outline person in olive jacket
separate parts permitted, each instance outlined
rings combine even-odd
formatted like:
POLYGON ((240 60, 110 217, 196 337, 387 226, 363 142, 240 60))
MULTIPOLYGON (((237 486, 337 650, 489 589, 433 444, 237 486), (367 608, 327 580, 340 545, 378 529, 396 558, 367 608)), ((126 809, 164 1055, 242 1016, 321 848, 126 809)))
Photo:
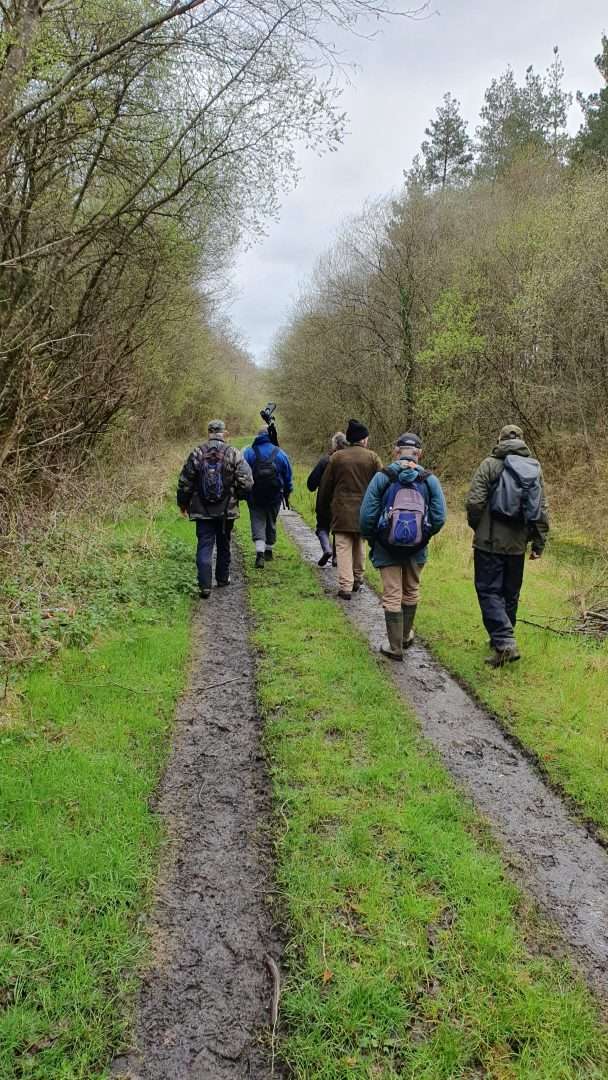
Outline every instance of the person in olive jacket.
POLYGON ((350 600, 352 593, 358 591, 362 583, 365 566, 365 546, 360 531, 359 517, 362 500, 372 477, 382 469, 382 462, 377 454, 368 449, 369 432, 366 426, 359 421, 350 419, 347 427, 346 436, 349 446, 332 455, 324 472, 318 497, 318 512, 322 521, 330 520, 331 530, 335 533, 339 590, 337 595, 344 600, 350 600))
POLYGON ((522 519, 507 520, 492 513, 490 504, 493 492, 505 467, 505 459, 509 454, 531 459, 531 453, 523 438, 523 430, 515 424, 509 424, 501 429, 498 443, 490 455, 484 459, 473 476, 466 504, 468 522, 473 531, 475 586, 485 627, 489 635, 494 654, 486 662, 496 668, 520 658, 514 635, 519 600, 523 579, 527 544, 531 543, 531 559, 539 559, 544 549, 549 529, 549 518, 542 471, 538 466, 538 478, 541 489, 541 508, 538 520, 530 525, 522 519))

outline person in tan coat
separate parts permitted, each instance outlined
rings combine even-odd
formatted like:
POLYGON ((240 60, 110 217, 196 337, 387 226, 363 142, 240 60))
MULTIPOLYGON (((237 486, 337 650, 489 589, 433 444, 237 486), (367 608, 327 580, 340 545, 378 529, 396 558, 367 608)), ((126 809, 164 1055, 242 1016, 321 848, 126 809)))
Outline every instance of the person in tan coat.
POLYGON ((359 519, 361 503, 370 481, 375 474, 382 469, 382 462, 378 455, 368 449, 369 432, 366 426, 359 421, 350 419, 345 435, 350 445, 331 457, 323 475, 318 498, 319 514, 331 522, 331 530, 335 533, 339 589, 338 596, 343 599, 350 600, 352 593, 358 591, 362 583, 365 564, 365 545, 360 533, 359 519))

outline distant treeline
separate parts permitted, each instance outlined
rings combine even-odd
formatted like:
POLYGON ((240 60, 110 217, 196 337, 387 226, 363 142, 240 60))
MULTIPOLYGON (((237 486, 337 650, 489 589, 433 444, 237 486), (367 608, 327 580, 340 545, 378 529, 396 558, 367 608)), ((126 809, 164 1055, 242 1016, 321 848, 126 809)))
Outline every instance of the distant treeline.
MULTIPOLYGON (((608 436, 608 86, 592 96, 577 95, 585 120, 577 137, 570 139, 565 128, 572 97, 562 89, 563 70, 557 50, 544 77, 529 69, 521 86, 510 69, 487 89, 475 139, 470 138, 456 99, 447 94, 406 177, 402 196, 367 207, 357 219, 346 224, 336 245, 319 263, 307 289, 275 343, 274 356, 276 385, 293 434, 304 447, 317 450, 347 415, 366 419, 378 446, 388 446, 393 435, 406 427, 420 430, 435 462, 443 464, 492 439, 503 420, 520 421, 534 447, 561 460, 593 456, 596 443, 608 436)), ((608 38, 595 64, 608 84, 608 38)))

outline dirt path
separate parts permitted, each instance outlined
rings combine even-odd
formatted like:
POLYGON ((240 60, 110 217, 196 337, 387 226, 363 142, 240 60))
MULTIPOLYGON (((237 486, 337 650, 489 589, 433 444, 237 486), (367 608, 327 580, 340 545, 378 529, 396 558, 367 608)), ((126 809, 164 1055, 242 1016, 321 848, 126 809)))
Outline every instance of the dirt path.
POLYGON ((173 752, 160 791, 157 808, 169 828, 170 846, 161 873, 151 925, 154 959, 140 992, 135 1051, 115 1063, 112 1076, 141 1080, 266 1080, 271 1075, 267 1037, 273 984, 263 957, 279 953, 267 900, 270 889, 270 851, 265 829, 270 813, 269 785, 260 746, 260 723, 256 710, 253 660, 249 649, 246 595, 240 561, 236 552, 231 588, 214 591, 210 602, 200 604, 194 622, 193 661, 189 687, 179 704, 173 752))
MULTIPOLYGON (((605 996, 608 965, 608 854, 588 833, 584 827, 574 822, 557 794, 550 790, 528 759, 501 730, 496 721, 477 704, 419 643, 409 651, 403 665, 381 660, 417 714, 423 734, 436 746, 450 772, 463 784, 499 839, 517 879, 534 895, 544 913, 558 926, 562 937, 592 985, 605 996)), ((377 595, 367 586, 348 603, 342 603, 347 615, 376 651, 384 638, 384 617, 377 595)), ((283 524, 307 560, 316 563, 320 552, 315 534, 295 512, 282 515, 283 524)), ((327 591, 335 593, 337 586, 335 572, 326 568, 320 576, 327 591)))

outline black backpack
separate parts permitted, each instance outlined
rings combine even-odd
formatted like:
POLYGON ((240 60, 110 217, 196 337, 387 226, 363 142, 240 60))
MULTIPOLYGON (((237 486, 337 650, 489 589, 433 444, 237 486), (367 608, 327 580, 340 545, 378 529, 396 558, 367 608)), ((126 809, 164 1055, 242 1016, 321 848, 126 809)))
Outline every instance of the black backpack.
POLYGON ((252 471, 254 484, 253 489, 253 502, 262 506, 268 506, 278 502, 283 492, 283 488, 276 461, 280 449, 274 446, 270 456, 262 457, 258 447, 254 445, 253 450, 255 459, 253 464, 252 471))
POLYGON ((203 504, 215 514, 220 515, 225 510, 230 494, 224 484, 224 466, 227 447, 223 445, 219 446, 205 445, 201 448, 201 459, 198 474, 199 495, 203 504))

